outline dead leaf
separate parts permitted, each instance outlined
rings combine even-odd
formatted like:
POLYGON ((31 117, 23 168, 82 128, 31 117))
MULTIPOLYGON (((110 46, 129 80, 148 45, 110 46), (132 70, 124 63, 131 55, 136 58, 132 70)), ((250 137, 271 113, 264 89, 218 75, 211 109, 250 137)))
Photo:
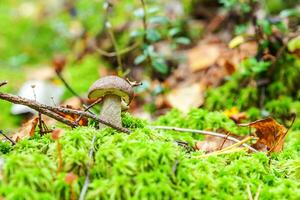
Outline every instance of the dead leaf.
MULTIPOLYGON (((77 122, 79 126, 87 126, 88 122, 88 120, 84 117, 80 117, 79 115, 75 114, 71 113, 73 114, 67 114, 62 112, 58 113, 63 117, 74 123, 75 122, 77 122), (78 120, 79 118, 79 122, 78 120)), ((66 108, 78 110, 79 110, 81 109, 77 109, 71 106, 68 106, 67 104, 66 108)))
POLYGON ((236 123, 240 123, 241 121, 242 120, 247 119, 247 116, 245 112, 238 112, 240 111, 236 108, 238 107, 233 107, 230 109, 228 109, 224 111, 224 114, 231 119, 236 123))
MULTIPOLYGON (((205 140, 196 142, 195 147, 193 147, 197 150, 200 150, 205 152, 206 153, 214 152, 228 147, 236 143, 236 142, 223 138, 207 135, 206 137, 205 135, 205 140)), ((233 137, 239 140, 245 139, 244 138, 244 136, 240 136, 232 133, 227 132, 227 135, 231 137, 233 137)))
POLYGON ((31 137, 34 136, 35 130, 38 123, 39 119, 38 117, 35 117, 22 125, 20 129, 12 136, 12 139, 17 142, 25 138, 31 137))
POLYGON ((210 66, 216 63, 217 60, 220 55, 220 48, 218 45, 214 44, 201 44, 196 47, 190 50, 189 50, 187 54, 189 67, 192 72, 193 72, 208 68, 210 66))
POLYGON ((183 112, 187 112, 192 108, 196 108, 202 105, 204 101, 203 87, 200 83, 195 83, 195 84, 188 86, 180 88, 174 89, 167 95, 166 100, 171 107, 173 107, 177 108, 183 112))
POLYGON ((259 120, 246 124, 240 124, 240 126, 247 126, 252 127, 256 129, 255 133, 258 138, 257 142, 252 146, 258 150, 263 151, 265 151, 266 150, 270 152, 279 152, 283 150, 284 141, 287 133, 287 129, 282 125, 272 118, 267 118, 265 119, 259 120))

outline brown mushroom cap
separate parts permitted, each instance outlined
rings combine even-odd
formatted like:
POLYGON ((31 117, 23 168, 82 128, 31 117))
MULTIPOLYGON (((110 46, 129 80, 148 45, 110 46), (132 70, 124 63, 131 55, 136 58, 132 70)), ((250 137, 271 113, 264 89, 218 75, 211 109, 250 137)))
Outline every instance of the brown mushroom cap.
POLYGON ((88 94, 88 98, 92 99, 93 98, 98 98, 103 97, 106 95, 113 94, 118 96, 125 101, 126 104, 129 104, 131 102, 134 93, 131 85, 125 80, 117 76, 106 76, 102 78, 101 78, 94 83, 90 88, 88 94))

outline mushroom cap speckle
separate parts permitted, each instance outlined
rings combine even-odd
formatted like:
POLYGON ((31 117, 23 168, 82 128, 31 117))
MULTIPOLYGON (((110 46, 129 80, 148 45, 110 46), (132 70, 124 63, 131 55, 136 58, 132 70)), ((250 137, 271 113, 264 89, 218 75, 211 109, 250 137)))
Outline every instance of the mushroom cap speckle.
POLYGON ((130 104, 131 101, 134 95, 134 92, 132 86, 125 80, 124 79, 117 76, 106 76, 104 77, 99 79, 89 88, 88 97, 88 98, 92 99, 93 98, 98 98, 103 97, 106 95, 113 94, 121 97, 121 98, 126 104, 130 104))

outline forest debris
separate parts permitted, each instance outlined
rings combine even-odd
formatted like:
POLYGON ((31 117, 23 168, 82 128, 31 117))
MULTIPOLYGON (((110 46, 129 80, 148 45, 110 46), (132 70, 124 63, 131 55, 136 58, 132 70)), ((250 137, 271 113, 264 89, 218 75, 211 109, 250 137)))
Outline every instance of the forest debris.
POLYGON ((224 111, 224 114, 231 119, 236 123, 240 123, 241 121, 242 120, 247 119, 247 116, 245 112, 238 112, 240 111, 236 108, 238 107, 233 107, 224 111))
MULTIPOLYGON (((60 115, 74 123, 78 124, 80 126, 86 126, 88 125, 88 121, 87 118, 81 116, 75 113, 69 113, 59 112, 60 115)), ((66 108, 77 110, 79 110, 81 109, 77 109, 71 106, 67 105, 66 108)))
POLYGON ((229 140, 225 139, 227 138, 220 138, 208 135, 208 136, 205 137, 204 141, 197 141, 195 145, 195 149, 198 150, 204 151, 206 153, 213 152, 219 150, 223 148, 224 148, 228 147, 236 142, 229 140))
POLYGON ((66 108, 49 106, 44 104, 41 104, 35 101, 27 99, 17 96, 11 94, 1 93, 0 91, 0 99, 2 99, 8 101, 12 103, 24 105, 29 107, 39 112, 65 124, 73 128, 79 125, 69 120, 64 118, 58 114, 57 113, 61 112, 65 113, 81 115, 84 117, 91 118, 98 122, 106 125, 122 132, 129 133, 131 131, 126 128, 115 126, 115 125, 100 118, 95 115, 88 112, 82 111, 66 108))
POLYGON ((287 133, 287 129, 282 125, 272 118, 268 118, 260 120, 259 120, 245 124, 238 124, 241 126, 247 126, 252 127, 256 129, 255 133, 258 138, 257 142, 251 146, 261 151, 275 152, 279 152, 283 150, 283 148, 285 137, 287 133))
POLYGON ((204 101, 203 87, 200 83, 195 83, 195 84, 188 86, 180 88, 174 89, 167 95, 166 99, 169 104, 173 107, 177 108, 183 112, 187 112, 192 108, 196 108, 202 105, 204 101))
POLYGON ((17 132, 17 133, 12 136, 12 139, 17 142, 25 138, 29 138, 34 136, 35 130, 38 124, 39 118, 37 117, 34 118, 28 121, 21 126, 17 132))
MULTIPOLYGON (((242 140, 236 139, 238 138, 233 137, 229 134, 225 134, 209 131, 203 130, 199 130, 193 129, 183 128, 168 126, 149 126, 149 128, 154 129, 169 130, 183 132, 187 132, 199 134, 206 135, 208 135, 221 138, 235 142, 234 146, 235 145, 238 144, 239 146, 243 146, 247 148, 251 151, 253 152, 257 152, 258 151, 254 148, 245 143, 246 138, 242 140)), ((251 137, 246 137, 248 138, 247 141, 253 138, 251 137)))
POLYGON ((220 48, 219 44, 201 44, 196 47, 188 51, 187 55, 188 59, 188 64, 191 71, 194 72, 204 69, 212 65, 216 62, 220 55, 220 48))

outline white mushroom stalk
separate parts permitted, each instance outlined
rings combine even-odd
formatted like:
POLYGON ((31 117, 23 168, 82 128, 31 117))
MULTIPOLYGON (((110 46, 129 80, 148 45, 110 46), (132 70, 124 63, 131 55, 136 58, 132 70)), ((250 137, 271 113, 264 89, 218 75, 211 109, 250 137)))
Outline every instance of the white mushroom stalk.
MULTIPOLYGON (((90 98, 98 98, 103 97, 103 104, 101 112, 99 117, 104 120, 111 123, 118 127, 122 127, 121 113, 124 103, 128 106, 133 97, 133 90, 131 84, 125 80, 117 76, 106 76, 96 81, 90 88, 88 96, 90 98)), ((106 125, 99 123, 99 128, 102 129, 106 127, 106 125)))

